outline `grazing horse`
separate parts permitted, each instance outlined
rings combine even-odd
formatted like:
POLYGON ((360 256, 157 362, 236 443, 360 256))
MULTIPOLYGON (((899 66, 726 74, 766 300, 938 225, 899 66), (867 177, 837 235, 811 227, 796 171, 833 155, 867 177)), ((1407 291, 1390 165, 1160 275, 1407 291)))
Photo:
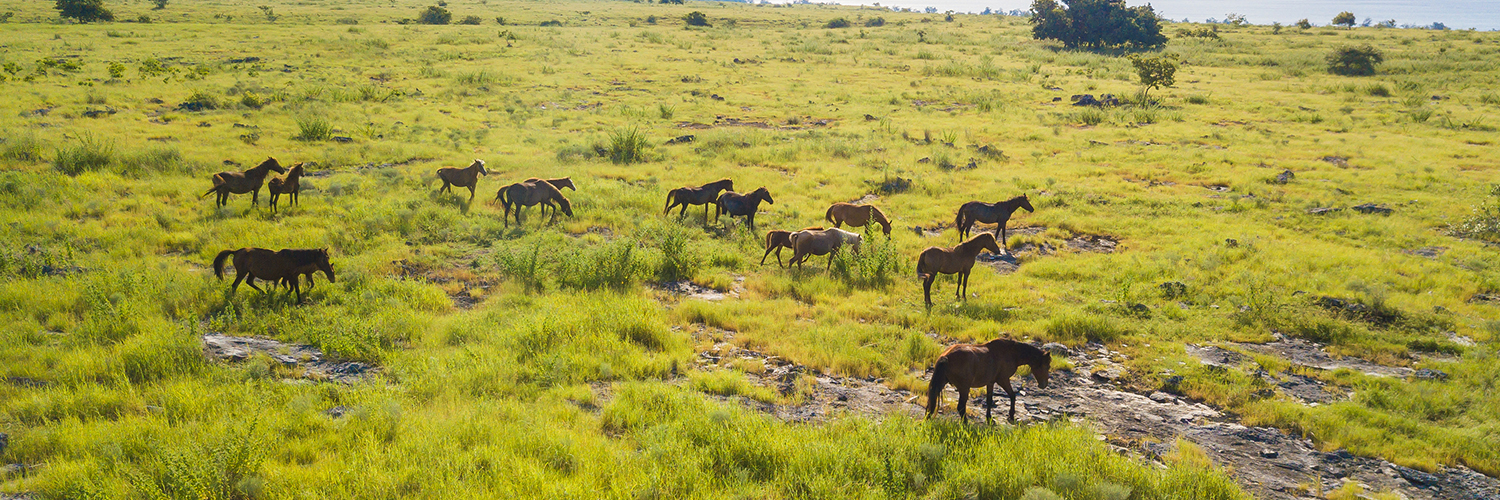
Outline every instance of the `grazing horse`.
POLYGON ((239 284, 244 281, 253 288, 264 293, 254 282, 257 278, 275 283, 288 283, 297 297, 298 303, 302 303, 303 299, 298 283, 297 276, 304 273, 310 274, 312 270, 322 271, 331 283, 336 281, 326 248, 304 250, 284 249, 276 252, 260 248, 243 248, 238 250, 224 250, 217 255, 213 262, 215 276, 222 281, 225 261, 232 256, 237 276, 231 288, 231 294, 235 292, 239 284))
POLYGON ((217 193, 216 206, 226 206, 230 194, 252 193, 252 205, 258 205, 258 193, 270 171, 274 171, 278 173, 287 173, 285 169, 279 164, 275 158, 269 158, 255 167, 242 172, 221 172, 213 175, 213 187, 199 197, 201 198, 213 193, 217 193))
POLYGON ((283 177, 273 179, 267 184, 271 200, 272 213, 276 211, 278 199, 283 194, 288 195, 289 207, 299 204, 300 192, 300 177, 304 175, 303 163, 297 163, 288 169, 287 174, 283 177))
POLYGON ((881 225, 884 235, 889 239, 891 231, 891 224, 883 212, 873 205, 859 205, 847 203, 834 203, 826 212, 825 219, 836 227, 841 227, 842 223, 847 223, 854 227, 866 227, 872 220, 881 225))
MULTIPOLYGON (((569 177, 550 179, 532 178, 527 178, 524 182, 533 182, 542 181, 550 184, 560 190, 564 188, 576 191, 576 187, 569 177)), ((547 211, 546 209, 550 207, 555 209, 556 208, 549 204, 542 204, 541 208, 542 212, 542 215, 546 215, 547 211)))
POLYGON ((939 397, 945 385, 952 384, 959 394, 957 410, 962 420, 967 423, 966 406, 970 389, 983 386, 986 390, 985 410, 987 423, 992 423, 991 412, 994 406, 993 397, 994 385, 998 382, 1010 400, 1009 422, 1015 423, 1015 405, 1017 393, 1009 381, 1021 365, 1028 365, 1040 388, 1046 389, 1051 361, 1051 355, 1034 346, 1006 339, 996 339, 982 345, 964 344, 954 345, 943 352, 936 362, 928 389, 926 417, 930 419, 936 410, 939 397))
POLYGON ((440 168, 436 172, 443 185, 437 193, 447 192, 452 193, 451 187, 455 186, 468 188, 471 193, 470 201, 474 199, 478 175, 487 175, 484 160, 475 159, 469 167, 461 169, 457 168, 440 168))
POLYGON ((1006 239, 1006 224, 1017 208, 1023 208, 1030 212, 1035 212, 1026 195, 1021 195, 1006 201, 991 204, 977 201, 973 201, 963 204, 958 211, 955 220, 955 225, 958 229, 960 242, 968 237, 971 227, 976 223, 997 223, 995 235, 1003 246, 1006 239))
MULTIPOLYGON (((774 230, 768 232, 766 236, 765 243, 766 250, 759 264, 764 265, 765 258, 770 255, 773 249, 778 257, 778 266, 784 266, 780 254, 782 248, 793 248, 790 237, 793 231, 774 230)), ((809 227, 802 230, 807 231, 820 231, 825 228, 819 227, 809 227)))
POLYGON ((933 306, 930 296, 931 286, 938 273, 947 274, 958 274, 957 299, 965 299, 969 277, 977 255, 985 248, 998 255, 1001 251, 993 235, 989 233, 982 233, 952 248, 930 247, 924 250, 919 256, 916 269, 918 279, 923 281, 924 293, 927 309, 933 306))
POLYGON ((743 216, 747 218, 751 230, 755 231, 754 220, 759 204, 763 201, 767 203, 775 204, 766 187, 760 187, 747 195, 729 191, 724 192, 716 201, 715 218, 717 220, 721 212, 729 215, 732 219, 736 216, 743 216))
POLYGON ((844 245, 851 245, 855 253, 859 252, 862 242, 862 235, 837 228, 831 228, 822 230, 804 230, 793 233, 789 238, 792 244, 793 256, 788 262, 788 267, 794 264, 801 267, 809 255, 830 255, 828 268, 831 269, 832 258, 831 254, 835 252, 844 245))
POLYGON ((697 187, 686 186, 670 190, 667 196, 666 205, 663 214, 667 215, 671 209, 677 206, 681 206, 679 217, 683 217, 689 205, 705 205, 704 223, 707 223, 708 209, 708 204, 715 203, 721 191, 733 190, 732 180, 726 178, 697 187))
MULTIPOLYGON (((553 201, 560 205, 563 213, 570 217, 574 216, 570 201, 552 184, 546 181, 536 182, 524 181, 503 187, 497 193, 497 199, 501 201, 505 211, 503 219, 507 228, 512 205, 515 205, 515 215, 518 225, 523 223, 521 216, 521 207, 541 204, 545 206, 553 206, 553 201)), ((549 223, 555 222, 556 218, 555 210, 549 223)))

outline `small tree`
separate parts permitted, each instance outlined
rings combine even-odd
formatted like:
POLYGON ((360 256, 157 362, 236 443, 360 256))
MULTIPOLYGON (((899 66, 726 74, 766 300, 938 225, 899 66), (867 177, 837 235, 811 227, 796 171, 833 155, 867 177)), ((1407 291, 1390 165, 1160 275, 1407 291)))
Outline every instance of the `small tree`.
POLYGON ((851 23, 846 19, 842 17, 838 17, 840 18, 835 18, 829 21, 825 24, 825 28, 831 29, 846 28, 850 27, 851 23))
POLYGON ((102 0, 56 0, 55 9, 59 11, 61 17, 74 19, 83 23, 98 21, 113 21, 114 17, 111 11, 104 7, 102 0))
POLYGON ((1033 0, 1030 22, 1033 26, 1033 37, 1037 39, 1052 39, 1060 41, 1070 48, 1084 47, 1089 48, 1116 47, 1148 48, 1159 47, 1167 42, 1166 36, 1161 33, 1161 20, 1151 6, 1127 7, 1123 0, 1068 0, 1065 5, 1055 0, 1033 0))
POLYGON ((1335 16, 1332 21, 1332 24, 1343 26, 1347 28, 1352 28, 1357 21, 1354 14, 1348 11, 1344 11, 1335 16))
POLYGON ((1305 18, 1300 20, 1296 23, 1296 27, 1303 30, 1310 29, 1312 26, 1308 19, 1305 18))
POLYGON ((1175 74, 1178 58, 1174 53, 1148 58, 1135 55, 1130 55, 1129 59, 1135 68, 1143 86, 1142 95, 1142 104, 1149 103, 1149 90, 1155 88, 1172 87, 1175 83, 1175 74))
POLYGON ((154 6, 153 10, 164 10, 168 3, 168 0, 152 0, 152 3, 156 6, 154 6))
POLYGON ((699 11, 693 11, 683 16, 682 18, 687 25, 692 26, 711 27, 711 25, 708 21, 706 15, 699 11))
POLYGON ((482 19, 478 16, 469 15, 463 18, 458 24, 467 25, 479 25, 482 23, 482 19))
POLYGON ((447 25, 451 20, 452 14, 444 8, 437 6, 430 6, 420 14, 417 20, 420 24, 439 25, 447 25))
POLYGON ((1330 54, 1326 57, 1330 72, 1336 74, 1350 76, 1370 75, 1375 73, 1375 65, 1383 62, 1383 53, 1371 46, 1366 45, 1361 47, 1343 47, 1330 54))

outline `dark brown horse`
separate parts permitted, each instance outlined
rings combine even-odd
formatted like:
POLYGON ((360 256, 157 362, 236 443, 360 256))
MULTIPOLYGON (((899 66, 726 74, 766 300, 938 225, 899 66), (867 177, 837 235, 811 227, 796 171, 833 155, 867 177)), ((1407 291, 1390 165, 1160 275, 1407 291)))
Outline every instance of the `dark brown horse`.
POLYGON ((443 191, 452 192, 451 187, 455 186, 468 188, 471 193, 470 202, 474 198, 478 175, 487 175, 484 161, 475 159, 471 165, 465 168, 440 168, 436 172, 443 185, 438 191, 440 195, 443 191))
POLYGON ((201 198, 216 192, 216 206, 226 206, 230 194, 252 193, 252 205, 258 205, 258 193, 270 171, 285 173, 285 169, 273 158, 269 158, 255 167, 242 172, 221 172, 213 175, 213 187, 199 197, 201 198))
MULTIPOLYGON (((549 179, 533 178, 529 178, 522 182, 532 182, 543 181, 551 185, 560 190, 564 188, 576 191, 576 187, 569 176, 563 178, 549 179)), ((548 207, 555 209, 556 207, 549 203, 545 203, 540 206, 542 215, 546 215, 548 207)))
MULTIPOLYGON (((760 264, 763 265, 766 258, 774 251, 778 258, 778 266, 784 266, 780 253, 782 248, 793 248, 790 237, 793 231, 774 230, 768 232, 765 239, 765 247, 766 249, 760 264)), ((809 227, 802 230, 805 231, 820 231, 824 229, 823 227, 809 227)))
POLYGON ((707 223, 708 211, 708 205, 716 202, 721 191, 733 190, 732 180, 726 178, 697 187, 686 186, 670 190, 667 196, 666 205, 663 214, 668 214, 673 207, 681 206, 679 217, 683 217, 689 205, 705 205, 704 223, 707 223))
POLYGON ((985 411, 987 423, 992 423, 991 412, 994 406, 993 397, 994 385, 998 382, 1010 400, 1009 421, 1015 423, 1015 405, 1017 393, 1009 381, 1021 365, 1028 365, 1040 388, 1047 388, 1051 355, 1034 346, 1006 339, 996 339, 982 345, 964 344, 954 345, 943 352, 936 362, 928 389, 926 415, 929 419, 935 413, 940 395, 945 385, 952 384, 958 392, 957 410, 962 420, 967 423, 966 407, 970 388, 985 387, 986 391, 985 411))
POLYGON ((289 206, 298 205, 300 196, 300 177, 304 175, 303 163, 297 163, 287 170, 287 174, 283 177, 272 179, 268 184, 268 188, 271 199, 270 203, 273 213, 276 211, 278 199, 283 194, 288 195, 289 206))
POLYGON ((970 274, 977 255, 983 250, 987 249, 996 254, 1001 253, 994 236, 988 233, 982 233, 953 248, 931 247, 924 250, 919 256, 916 269, 918 279, 923 281, 925 304, 930 309, 933 305, 930 296, 931 286, 938 273, 947 274, 958 274, 957 299, 965 299, 970 274))
POLYGON ((958 211, 955 220, 955 225, 958 229, 960 242, 968 237, 971 227, 976 223, 996 223, 995 236, 1003 246, 1007 237, 1006 226, 1009 219, 1018 208, 1023 208, 1029 212, 1035 212, 1026 195, 1022 195, 1008 200, 991 204, 977 201, 973 201, 963 204, 958 211))
POLYGON ((834 223, 834 227, 841 227, 842 223, 847 223, 854 227, 864 227, 873 221, 881 226, 885 236, 889 239, 891 232, 891 224, 883 212, 873 205, 859 205, 847 203, 836 203, 827 210, 825 217, 826 221, 834 223))
POLYGON ((759 204, 763 201, 770 204, 775 204, 766 187, 761 187, 748 194, 742 194, 731 191, 724 192, 716 201, 715 217, 716 221, 721 212, 726 213, 731 217, 742 216, 746 217, 751 230, 755 231, 754 220, 759 204))
POLYGON ((335 277, 326 249, 286 249, 275 251, 259 248, 244 248, 237 250, 224 250, 217 255, 213 262, 215 276, 222 281, 225 261, 232 256, 236 274, 236 278, 231 288, 231 295, 237 290, 237 286, 243 281, 253 288, 264 293, 254 282, 257 278, 275 283, 288 282, 296 295, 299 304, 303 301, 297 278, 299 274, 306 273, 309 268, 323 272, 330 282, 335 282, 335 277))
MULTIPOLYGON (((521 212, 522 207, 540 205, 557 207, 552 203, 560 206, 563 213, 570 217, 574 216, 570 202, 555 186, 547 181, 525 181, 509 185, 502 188, 497 192, 497 200, 501 201, 504 208, 504 214, 503 219, 507 228, 513 204, 515 208, 515 215, 518 225, 523 223, 521 212)), ((557 214, 554 210, 551 222, 555 222, 557 214)))

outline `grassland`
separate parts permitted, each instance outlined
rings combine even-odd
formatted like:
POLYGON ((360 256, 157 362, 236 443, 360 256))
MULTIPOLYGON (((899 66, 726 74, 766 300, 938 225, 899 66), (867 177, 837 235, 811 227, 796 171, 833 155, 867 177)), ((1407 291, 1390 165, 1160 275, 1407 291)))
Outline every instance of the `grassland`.
POLYGON ((480 26, 400 25, 426 4, 306 2, 265 11, 250 3, 112 4, 118 19, 150 18, 151 23, 57 24, 47 2, 21 3, 0 34, 0 221, 0 431, 11 436, 0 462, 39 466, 0 478, 0 492, 34 491, 51 498, 122 497, 578 496, 597 491, 611 497, 1021 497, 1114 498, 1245 497, 1224 474, 1187 455, 1160 469, 1115 455, 1071 423, 988 428, 854 415, 819 424, 787 424, 702 393, 738 393, 769 400, 797 397, 688 367, 698 345, 677 327, 699 323, 736 332, 735 342, 833 374, 883 378, 893 387, 917 390, 943 339, 982 340, 1002 335, 1076 345, 1097 340, 1129 355, 1132 385, 1149 390, 1181 375, 1180 393, 1318 442, 1429 471, 1444 463, 1500 475, 1500 370, 1495 369, 1500 271, 1493 256, 1500 35, 1387 29, 1220 29, 1220 38, 1174 37, 1164 50, 1182 57, 1175 87, 1152 92, 1156 102, 1101 109, 1069 107, 1070 94, 1135 95, 1132 66, 1118 54, 1068 51, 1031 39, 1023 18, 932 15, 825 6, 453 1, 448 10, 484 19, 480 26), (743 191, 766 185, 777 200, 757 220, 764 229, 819 225, 826 205, 874 194, 899 228, 824 272, 759 266, 760 238, 741 225, 660 216, 665 190, 727 176, 743 191), (910 259, 925 246, 954 244, 953 209, 969 199, 996 201, 1027 192, 1037 209, 1012 223, 1047 229, 1007 241, 1012 248, 1061 248, 1081 234, 1119 240, 1115 253, 1025 251, 1015 274, 976 269, 967 304, 954 304, 945 278, 928 313, 910 259), (1307 406, 1248 373, 1291 370, 1286 360, 1261 355, 1241 371, 1200 366, 1183 343, 1263 342, 1278 334, 1319 341, 1335 352, 1388 364, 1442 369, 1448 380, 1398 380, 1345 371, 1311 373, 1354 394, 1344 402, 1307 406), (306 305, 244 289, 232 297, 205 266, 218 250, 243 247, 330 247, 340 281, 318 284, 306 305), (292 380, 268 357, 230 365, 203 360, 199 336, 210 331, 313 344, 332 355, 382 366, 378 378, 355 386, 292 380), (237 195, 224 210, 199 197, 213 173, 270 157, 311 166, 302 207, 273 214, 237 195), (575 219, 506 227, 486 198, 500 185, 530 177, 573 176, 575 219), (1375 77, 1337 77, 1324 72, 1324 54, 1347 44, 1379 46, 1388 58, 1375 77), (435 194, 435 167, 466 165, 475 157, 490 163, 475 204, 435 194), (738 300, 659 302, 651 284, 685 279, 724 291, 744 277, 738 300), (649 139, 640 163, 616 163, 596 153, 635 133, 649 139), (1328 311, 1316 302, 1322 295, 1351 299, 1373 314, 1328 311), (1346 207, 1373 201, 1395 209, 1389 216, 1359 214, 1346 207), (713 27, 684 28, 681 15, 704 11, 713 27), (1163 295, 1161 282, 1184 283, 1182 295, 1163 295), (323 414, 337 405, 356 409, 341 419, 323 414), (895 192, 879 189, 898 177, 911 185, 895 192))

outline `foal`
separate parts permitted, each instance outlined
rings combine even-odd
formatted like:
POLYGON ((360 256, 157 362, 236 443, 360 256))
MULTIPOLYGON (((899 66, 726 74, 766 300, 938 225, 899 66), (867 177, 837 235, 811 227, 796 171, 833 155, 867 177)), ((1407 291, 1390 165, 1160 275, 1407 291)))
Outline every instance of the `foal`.
POLYGON ((252 205, 258 205, 258 193, 270 171, 285 173, 286 171, 275 158, 269 158, 255 167, 242 172, 219 172, 212 177, 213 187, 199 197, 201 198, 216 192, 216 206, 226 206, 230 194, 252 193, 252 205))
POLYGON ((290 168, 284 177, 272 179, 268 184, 268 188, 271 199, 272 213, 276 211, 278 198, 283 194, 288 195, 289 206, 298 205, 300 196, 300 177, 304 175, 303 163, 297 163, 290 168))
MULTIPOLYGON (((792 231, 776 230, 772 230, 767 233, 765 240, 765 247, 766 249, 760 264, 764 265, 765 258, 770 255, 773 249, 778 257, 778 266, 784 266, 780 253, 782 248, 793 248, 790 237, 793 233, 792 231)), ((809 227, 802 230, 805 231, 820 231, 825 228, 819 227, 809 227)))

